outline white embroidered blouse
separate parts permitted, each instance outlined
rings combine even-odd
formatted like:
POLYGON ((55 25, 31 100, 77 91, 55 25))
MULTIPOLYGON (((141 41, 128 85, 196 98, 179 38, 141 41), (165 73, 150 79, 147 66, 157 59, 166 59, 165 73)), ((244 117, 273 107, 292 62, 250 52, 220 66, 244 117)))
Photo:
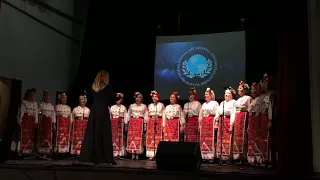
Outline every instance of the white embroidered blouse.
POLYGON ((47 103, 44 102, 40 103, 39 108, 39 113, 40 113, 45 116, 47 117, 51 117, 52 123, 56 123, 56 116, 54 107, 51 103, 47 103))
POLYGON ((185 116, 180 105, 178 104, 169 104, 171 105, 167 105, 164 112, 163 117, 162 115, 163 121, 163 127, 165 127, 165 121, 170 119, 177 118, 179 119, 180 125, 184 125, 185 123, 185 116))

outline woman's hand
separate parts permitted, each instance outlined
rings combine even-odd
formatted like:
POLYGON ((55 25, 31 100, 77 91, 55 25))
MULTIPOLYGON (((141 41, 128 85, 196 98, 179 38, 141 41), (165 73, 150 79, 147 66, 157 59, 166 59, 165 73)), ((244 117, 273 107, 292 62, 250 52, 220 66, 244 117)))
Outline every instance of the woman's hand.
POLYGON ((229 131, 230 134, 233 133, 233 126, 230 126, 229 131))
POLYGON ((272 122, 270 120, 267 125, 268 130, 270 130, 272 127, 272 122))

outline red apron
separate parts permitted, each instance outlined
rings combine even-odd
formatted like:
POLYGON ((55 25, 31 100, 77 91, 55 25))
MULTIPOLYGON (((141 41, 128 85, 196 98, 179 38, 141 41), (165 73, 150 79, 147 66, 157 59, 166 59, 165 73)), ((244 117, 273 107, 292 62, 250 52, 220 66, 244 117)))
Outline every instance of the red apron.
POLYGON ((84 137, 85 132, 87 125, 88 119, 86 118, 76 118, 74 121, 73 126, 72 139, 71 150, 71 154, 76 155, 80 155, 82 142, 84 137))
POLYGON ((39 130, 38 151, 40 154, 47 155, 51 153, 52 147, 52 137, 53 139, 52 130, 52 118, 44 115, 41 115, 39 123, 39 130))
POLYGON ((69 151, 70 144, 71 126, 71 121, 69 117, 59 116, 57 116, 57 128, 56 141, 55 145, 58 149, 58 153, 68 153, 69 151))
POLYGON ((261 123, 260 132, 261 137, 259 138, 260 140, 261 159, 262 162, 265 162, 269 160, 268 152, 269 150, 269 131, 267 126, 269 121, 268 112, 266 112, 261 115, 261 123))
POLYGON ((186 125, 185 136, 184 138, 186 142, 198 142, 198 127, 199 123, 198 120, 198 116, 191 116, 193 117, 189 117, 187 122, 186 125))
POLYGON ((134 118, 132 117, 129 122, 128 132, 127 143, 127 150, 130 151, 142 151, 143 137, 142 138, 143 132, 143 122, 144 124, 143 118, 134 118))
POLYGON ((115 158, 118 154, 120 152, 119 156, 123 156, 124 146, 124 140, 123 136, 124 130, 124 124, 123 117, 118 117, 120 118, 111 118, 112 135, 113 147, 113 154, 115 158))
POLYGON ((27 114, 24 114, 22 118, 21 125, 20 145, 20 152, 26 154, 31 153, 36 145, 35 140, 35 128, 36 126, 35 121, 35 117, 27 114))
POLYGON ((200 145, 202 156, 203 159, 208 160, 213 160, 214 158, 215 150, 214 143, 215 135, 214 130, 215 132, 214 123, 214 115, 213 115, 206 117, 202 118, 201 122, 200 139, 200 145))
MULTIPOLYGON (((151 117, 150 116, 147 128, 146 146, 146 149, 148 153, 148 151, 155 152, 156 152, 159 142, 162 140, 162 117, 155 118, 151 117), (155 130, 155 126, 156 128, 156 133, 155 130)), ((154 154, 150 153, 152 154, 147 153, 147 154, 147 157, 150 158, 154 157, 154 154)))
POLYGON ((221 129, 220 124, 218 128, 217 143, 217 155, 219 156, 220 154, 224 156, 230 156, 231 152, 231 141, 232 135, 233 134, 229 133, 230 125, 230 116, 226 116, 225 118, 224 116, 222 127, 222 137, 221 134, 221 129), (222 154, 220 150, 221 146, 221 138, 222 140, 222 154))
POLYGON ((165 122, 164 137, 164 141, 168 141, 177 142, 179 141, 179 135, 180 131, 179 124, 179 118, 175 118, 171 119, 166 119, 165 122))
POLYGON ((244 145, 246 141, 246 120, 247 112, 237 112, 235 116, 234 125, 234 134, 233 149, 233 153, 238 154, 243 153, 244 147, 244 145))
POLYGON ((253 158, 257 155, 255 153, 256 145, 256 115, 255 113, 251 113, 253 114, 249 115, 248 122, 248 154, 248 158, 253 158))

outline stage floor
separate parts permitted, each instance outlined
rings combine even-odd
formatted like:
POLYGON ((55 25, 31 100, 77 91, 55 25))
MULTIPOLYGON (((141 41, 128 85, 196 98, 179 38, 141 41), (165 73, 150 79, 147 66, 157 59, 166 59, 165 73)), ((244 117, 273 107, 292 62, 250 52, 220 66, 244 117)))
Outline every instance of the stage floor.
MULTIPOLYGON (((158 172, 155 161, 144 160, 136 161, 124 159, 125 160, 117 160, 117 165, 113 165, 103 164, 96 165, 89 163, 82 164, 76 160, 53 160, 49 161, 41 160, 9 160, 4 164, 0 164, 0 168, 9 168, 32 169, 46 169, 53 168, 63 170, 61 169, 69 170, 86 167, 84 171, 137 171, 142 171, 146 173, 158 172)), ((223 174, 246 175, 255 175, 262 176, 268 175, 272 176, 276 175, 275 170, 245 166, 246 165, 227 165, 209 164, 203 163, 201 166, 200 174, 223 174)))

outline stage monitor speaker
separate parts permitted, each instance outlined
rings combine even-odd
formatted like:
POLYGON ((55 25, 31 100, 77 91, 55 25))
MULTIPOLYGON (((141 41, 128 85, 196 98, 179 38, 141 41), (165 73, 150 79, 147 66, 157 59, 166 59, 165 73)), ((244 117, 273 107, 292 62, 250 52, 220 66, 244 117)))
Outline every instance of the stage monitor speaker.
POLYGON ((162 170, 183 171, 199 171, 201 166, 202 160, 199 143, 193 142, 167 142, 161 141, 158 146, 157 152, 156 155, 156 161, 157 169, 162 170))

